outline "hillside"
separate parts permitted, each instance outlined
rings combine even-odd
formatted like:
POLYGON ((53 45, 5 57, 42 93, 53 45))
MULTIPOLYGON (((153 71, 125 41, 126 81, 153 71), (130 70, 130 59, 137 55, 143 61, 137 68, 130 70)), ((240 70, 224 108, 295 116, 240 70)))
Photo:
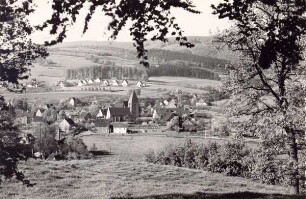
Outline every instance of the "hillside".
POLYGON ((56 199, 69 198, 80 199, 141 198, 145 199, 154 198, 169 198, 227 199, 252 198, 261 199, 275 198, 279 199, 284 198, 294 198, 289 196, 271 195, 272 194, 284 194, 288 191, 285 187, 266 185, 262 184, 240 178, 225 176, 221 174, 211 173, 197 170, 187 169, 170 166, 154 165, 141 162, 107 161, 104 159, 69 161, 50 161, 32 160, 22 163, 21 167, 25 174, 35 186, 27 188, 20 183, 13 182, 2 185, 0 199, 6 199, 29 198, 34 199, 51 198, 56 199))
MULTIPOLYGON (((124 77, 129 79, 131 68, 138 71, 139 77, 133 77, 130 79, 142 79, 144 66, 139 64, 139 60, 135 49, 131 42, 115 42, 93 41, 80 41, 76 42, 66 42, 49 48, 50 56, 45 60, 38 60, 31 72, 31 78, 35 78, 44 81, 48 84, 55 84, 60 80, 67 78, 80 77, 88 77, 81 74, 80 70, 86 71, 92 69, 92 67, 100 67, 99 71, 103 71, 105 67, 110 67, 112 72, 119 74, 113 77, 124 77), (123 71, 123 75, 115 71, 123 71)), ((154 69, 154 71, 149 71, 150 75, 160 76, 161 73, 165 76, 174 76, 211 79, 220 79, 219 75, 225 73, 224 66, 231 60, 238 56, 229 55, 227 50, 217 51, 211 44, 212 37, 189 37, 190 41, 195 43, 196 47, 189 49, 183 47, 179 47, 173 38, 169 38, 169 43, 154 42, 148 41, 146 45, 148 51, 150 67, 159 66, 165 66, 165 68, 154 69), (183 68, 192 72, 176 72, 183 68)), ((111 73, 103 74, 103 77, 112 78, 111 73)))

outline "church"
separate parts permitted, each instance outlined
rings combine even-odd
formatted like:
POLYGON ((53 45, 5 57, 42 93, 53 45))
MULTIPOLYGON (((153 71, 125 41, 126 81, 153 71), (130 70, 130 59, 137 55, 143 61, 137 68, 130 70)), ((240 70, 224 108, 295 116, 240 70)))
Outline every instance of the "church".
POLYGON ((128 101, 124 101, 123 103, 123 107, 110 107, 107 109, 106 118, 107 119, 113 122, 117 122, 134 121, 139 117, 140 117, 140 111, 141 111, 139 99, 138 99, 137 95, 134 90, 133 91, 130 96, 128 101))

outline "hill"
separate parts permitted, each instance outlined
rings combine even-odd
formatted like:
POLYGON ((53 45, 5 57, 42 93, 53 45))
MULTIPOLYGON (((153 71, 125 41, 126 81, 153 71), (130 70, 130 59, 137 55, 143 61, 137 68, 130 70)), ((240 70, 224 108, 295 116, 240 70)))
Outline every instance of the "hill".
MULTIPOLYGON (((174 198, 223 199, 252 198, 256 199, 273 198, 294 198, 274 194, 286 194, 288 190, 285 187, 266 185, 235 177, 230 177, 219 174, 206 172, 198 170, 180 168, 171 166, 155 165, 142 162, 107 161, 103 158, 94 160, 58 161, 50 161, 30 160, 21 164, 21 168, 30 179, 36 185, 28 188, 19 183, 13 181, 6 183, 0 186, 1 192, 0 198, 8 198, 12 199, 23 198, 39 199, 46 198, 60 199, 65 198, 83 199, 138 198, 146 199, 153 198, 162 198, 167 199, 174 198)), ((303 196, 295 198, 303 198, 303 196)))
MULTIPOLYGON (((112 67, 111 71, 126 71, 123 76, 129 77, 132 75, 126 75, 130 69, 125 68, 131 68, 140 70, 138 79, 140 79, 144 69, 143 65, 139 64, 139 60, 135 49, 131 42, 116 42, 94 41, 79 41, 75 42, 65 42, 49 48, 50 56, 45 60, 38 60, 31 72, 31 77, 40 80, 46 81, 47 84, 55 84, 57 81, 76 76, 84 77, 81 75, 72 75, 68 70, 87 70, 83 68, 101 67, 100 72, 105 67, 112 67)), ((189 49, 179 46, 174 40, 174 38, 169 38, 169 43, 154 42, 148 41, 146 45, 149 57, 150 66, 164 66, 164 69, 154 69, 154 72, 148 71, 153 75, 157 75, 162 74, 168 76, 181 76, 197 78, 219 79, 218 75, 225 73, 224 67, 228 62, 233 60, 236 56, 229 55, 228 50, 224 49, 220 51, 216 50, 211 42, 213 37, 190 37, 189 40, 197 45, 193 48, 189 49), (187 70, 195 71, 191 73, 183 72, 177 73, 182 67, 187 70), (168 73, 164 74, 165 70, 168 73)), ((111 78, 109 75, 103 75, 111 78)))

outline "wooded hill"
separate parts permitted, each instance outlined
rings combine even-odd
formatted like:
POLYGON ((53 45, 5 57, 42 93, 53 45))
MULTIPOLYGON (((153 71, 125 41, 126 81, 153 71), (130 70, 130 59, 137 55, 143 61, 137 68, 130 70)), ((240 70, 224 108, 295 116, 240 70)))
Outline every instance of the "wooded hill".
MULTIPOLYGON (((86 41, 82 42, 74 42, 64 43, 51 48, 50 49, 50 54, 53 55, 61 56, 65 59, 72 59, 75 57, 86 59, 88 61, 92 62, 92 66, 83 66, 80 64, 76 63, 74 67, 66 70, 66 78, 69 79, 92 78, 111 78, 115 77, 121 79, 142 79, 146 74, 143 66, 139 64, 139 60, 137 59, 136 52, 131 43, 125 42, 105 42, 86 41)), ((209 56, 205 56, 193 53, 191 48, 186 51, 179 51, 183 48, 172 48, 176 43, 169 38, 170 42, 165 44, 152 43, 148 42, 147 45, 150 67, 147 72, 151 76, 158 76, 162 75, 173 76, 179 76, 212 79, 219 79, 218 74, 222 73, 222 74, 226 73, 225 66, 229 61, 225 59, 215 58, 215 55, 209 56)), ((196 45, 204 46, 208 44, 207 38, 203 39, 193 39, 192 40, 196 45)))

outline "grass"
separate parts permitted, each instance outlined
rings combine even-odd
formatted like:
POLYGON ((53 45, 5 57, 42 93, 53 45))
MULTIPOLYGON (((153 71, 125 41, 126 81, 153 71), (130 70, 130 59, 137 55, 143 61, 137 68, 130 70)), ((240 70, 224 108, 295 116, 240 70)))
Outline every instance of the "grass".
MULTIPOLYGON (((105 135, 100 135, 96 135, 84 136, 82 138, 86 145, 90 147, 95 143, 97 149, 102 150, 111 151, 113 155, 105 157, 110 160, 123 161, 145 161, 145 153, 151 150, 158 151, 164 147, 170 144, 176 145, 182 143, 187 138, 179 137, 175 137, 155 136, 147 135, 143 136, 135 135, 113 135, 109 136, 105 135)), ((219 143, 224 143, 225 140, 197 138, 190 138, 193 142, 206 144, 205 143, 217 141, 219 143)), ((255 143, 249 143, 249 145, 254 146, 257 144, 255 143)))
POLYGON ((219 196, 230 193, 234 195, 244 193, 245 198, 273 198, 270 194, 284 194, 288 193, 288 189, 280 186, 265 185, 241 178, 234 177, 230 177, 219 174, 170 166, 155 165, 142 162, 116 161, 109 161, 102 158, 97 160, 59 161, 50 161, 32 160, 22 163, 21 167, 25 174, 35 186, 27 188, 13 180, 7 181, 0 188, 1 193, 0 199, 17 199, 24 198, 39 199, 50 198, 54 199, 67 198, 81 199, 114 198, 196 198, 193 196, 203 196, 200 198, 228 198, 219 196), (253 193, 258 197, 246 197, 253 193))

